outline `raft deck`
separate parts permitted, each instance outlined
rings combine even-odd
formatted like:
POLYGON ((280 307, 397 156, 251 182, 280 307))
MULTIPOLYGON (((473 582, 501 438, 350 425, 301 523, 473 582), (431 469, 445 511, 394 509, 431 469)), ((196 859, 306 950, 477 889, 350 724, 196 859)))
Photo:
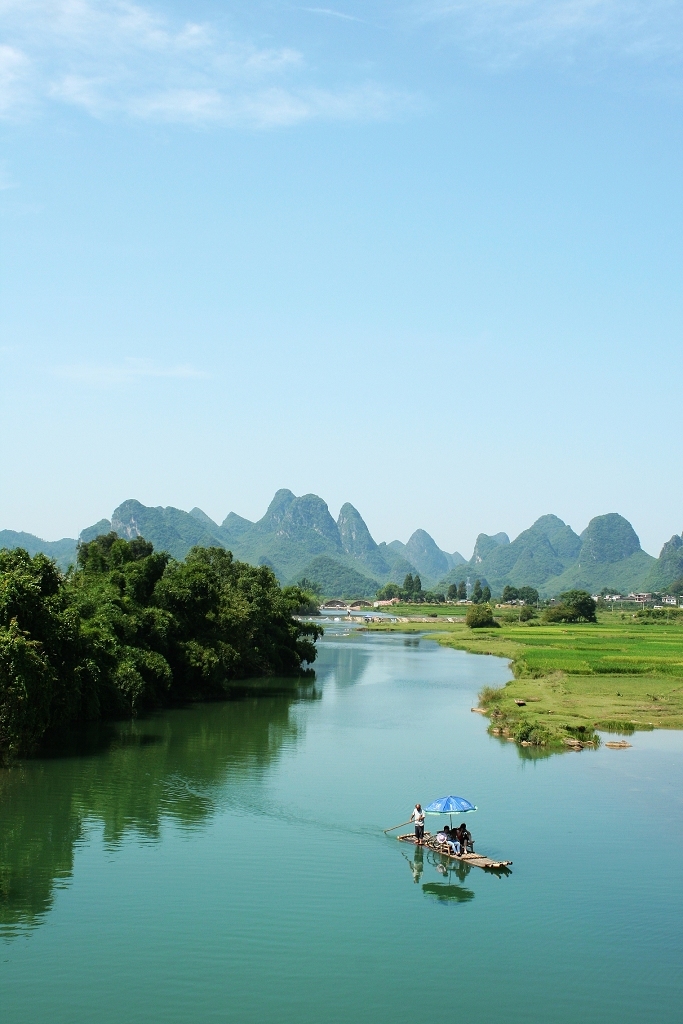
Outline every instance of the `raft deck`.
MULTIPOLYGON (((455 854, 447 843, 438 843, 435 838, 428 833, 425 833, 422 845, 450 859, 467 863, 471 865, 490 870, 500 869, 512 864, 512 861, 496 861, 482 854, 474 853, 455 854)), ((397 836, 398 841, 408 842, 417 845, 415 834, 410 833, 397 836)))

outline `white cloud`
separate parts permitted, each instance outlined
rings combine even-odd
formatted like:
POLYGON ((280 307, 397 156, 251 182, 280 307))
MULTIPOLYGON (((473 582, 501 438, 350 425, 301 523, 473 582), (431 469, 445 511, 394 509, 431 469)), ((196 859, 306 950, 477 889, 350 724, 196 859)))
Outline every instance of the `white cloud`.
POLYGON ((334 9, 315 7, 307 7, 302 9, 308 13, 309 13, 322 15, 355 22, 360 22, 363 20, 357 17, 334 9))
POLYGON ((27 97, 28 80, 30 76, 30 62, 26 54, 16 47, 0 43, 0 116, 11 115, 17 111, 25 104, 27 97))
POLYGON ((624 57, 652 61, 679 57, 683 51, 683 7, 678 0, 417 0, 412 9, 419 19, 451 24, 453 37, 462 45, 475 52, 488 63, 506 65, 526 61, 535 56, 560 54, 571 61, 594 60, 596 55, 605 60, 624 57))
POLYGON ((288 125, 315 118, 387 117, 402 105, 404 97, 373 85, 319 89, 308 84, 312 75, 302 54, 291 47, 260 48, 226 35, 215 26, 188 21, 175 23, 143 5, 125 0, 0 0, 0 11, 6 42, 0 49, 0 115, 16 116, 28 106, 56 102, 79 108, 96 117, 122 116, 197 124, 214 123, 261 127, 288 125))
POLYGON ((63 366, 54 368, 53 373, 57 377, 91 385, 111 385, 132 383, 145 379, 205 379, 207 374, 187 364, 163 367, 148 359, 128 358, 121 363, 115 364, 89 364, 85 363, 63 366))

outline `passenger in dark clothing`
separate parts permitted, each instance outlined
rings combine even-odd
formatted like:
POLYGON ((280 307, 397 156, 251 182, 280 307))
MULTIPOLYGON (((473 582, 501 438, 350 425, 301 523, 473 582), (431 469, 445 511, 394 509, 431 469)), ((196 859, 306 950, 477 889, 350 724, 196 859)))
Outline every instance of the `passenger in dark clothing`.
POLYGON ((458 830, 460 839, 461 846, 463 853, 469 852, 473 852, 473 842, 471 834, 463 822, 458 830))
POLYGON ((457 835, 457 829, 452 829, 448 826, 444 826, 444 832, 446 837, 446 841, 456 855, 459 855, 461 851, 461 847, 457 835))

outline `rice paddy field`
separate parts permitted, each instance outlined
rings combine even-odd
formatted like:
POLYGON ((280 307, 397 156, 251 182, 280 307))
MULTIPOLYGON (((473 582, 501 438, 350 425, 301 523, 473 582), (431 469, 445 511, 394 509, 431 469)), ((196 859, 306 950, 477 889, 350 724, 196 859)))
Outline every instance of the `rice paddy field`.
POLYGON ((478 653, 509 658, 515 677, 502 690, 482 690, 482 705, 513 724, 522 722, 541 727, 548 740, 559 739, 582 728, 626 733, 649 728, 683 728, 683 624, 675 621, 647 622, 600 612, 598 624, 573 624, 503 623, 499 629, 469 630, 463 622, 407 623, 373 626, 372 629, 426 633, 443 645, 478 653))

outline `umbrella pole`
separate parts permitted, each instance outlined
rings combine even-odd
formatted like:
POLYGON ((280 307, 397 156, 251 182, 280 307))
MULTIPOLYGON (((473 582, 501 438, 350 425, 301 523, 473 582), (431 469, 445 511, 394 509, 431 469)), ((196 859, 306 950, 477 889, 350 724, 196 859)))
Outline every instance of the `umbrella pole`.
POLYGON ((407 821, 391 828, 384 830, 384 834, 412 823, 412 818, 407 821))

